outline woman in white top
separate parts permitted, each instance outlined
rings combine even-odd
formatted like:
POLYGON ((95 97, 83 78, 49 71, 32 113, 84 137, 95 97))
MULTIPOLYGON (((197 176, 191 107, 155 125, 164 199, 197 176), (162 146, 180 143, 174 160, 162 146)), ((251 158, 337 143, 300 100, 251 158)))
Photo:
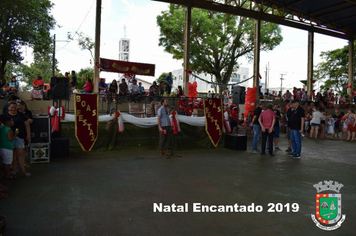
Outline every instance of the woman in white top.
POLYGON ((318 135, 319 128, 321 123, 321 120, 323 120, 323 114, 321 112, 322 108, 319 108, 319 110, 314 109, 314 111, 312 115, 311 125, 310 138, 313 138, 313 134, 315 133, 315 139, 317 139, 318 135))

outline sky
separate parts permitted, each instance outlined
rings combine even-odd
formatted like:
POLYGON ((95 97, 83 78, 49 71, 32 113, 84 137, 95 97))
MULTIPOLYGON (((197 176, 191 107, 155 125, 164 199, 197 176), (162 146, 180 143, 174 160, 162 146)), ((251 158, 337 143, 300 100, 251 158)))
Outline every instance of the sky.
MULTIPOLYGON (((158 46, 159 30, 156 21, 156 16, 166 9, 167 11, 169 4, 147 0, 102 0, 102 12, 100 57, 118 60, 119 54, 119 39, 129 37, 131 46, 130 61, 135 62, 156 64, 155 78, 145 76, 141 78, 150 81, 156 78, 162 73, 182 68, 183 61, 173 59, 171 54, 164 52, 163 47, 158 46)), ((94 41, 95 35, 96 0, 51 0, 55 4, 51 12, 57 22, 57 26, 51 31, 51 35, 56 34, 56 57, 59 63, 58 67, 62 73, 73 70, 78 71, 82 68, 93 67, 90 52, 79 48, 77 38, 66 43, 67 34, 83 33, 94 41)), ((307 55, 308 33, 305 31, 282 26, 283 42, 272 51, 268 52, 261 52, 260 67, 263 83, 265 79, 265 68, 269 63, 269 87, 280 87, 281 79, 283 73, 283 87, 301 86, 300 80, 305 80, 307 76, 307 55)), ((323 51, 333 50, 347 45, 348 41, 315 33, 314 63, 316 64, 322 61, 319 55, 323 51)), ((253 63, 241 57, 238 62, 240 66, 249 68, 249 76, 253 75, 253 63)), ((101 72, 100 77, 111 81, 118 78, 118 74, 101 72)), ((24 55, 27 62, 31 61, 32 54, 30 49, 26 49, 24 55)))

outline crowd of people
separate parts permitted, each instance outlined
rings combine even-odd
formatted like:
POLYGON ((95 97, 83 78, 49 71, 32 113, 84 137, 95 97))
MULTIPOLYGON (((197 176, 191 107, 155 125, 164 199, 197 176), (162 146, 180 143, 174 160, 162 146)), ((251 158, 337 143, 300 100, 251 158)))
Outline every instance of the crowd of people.
MULTIPOLYGON (((98 85, 100 95, 103 101, 108 103, 110 102, 117 103, 115 102, 121 103, 123 99, 132 102, 139 102, 143 97, 147 96, 150 102, 154 101, 152 100, 160 101, 161 97, 165 96, 170 97, 173 83, 172 73, 170 71, 168 75, 159 85, 154 81, 147 91, 142 84, 142 82, 138 82, 137 78, 122 78, 120 83, 114 79, 110 84, 105 83, 105 79, 101 79, 98 85)), ((183 95, 183 90, 181 86, 178 86, 174 96, 179 97, 183 95)), ((84 93, 90 93, 93 91, 87 92, 84 93)))
MULTIPOLYGON (((339 109, 332 109, 333 113, 329 114, 326 109, 331 108, 324 104, 326 100, 316 99, 316 101, 300 101, 301 96, 288 95, 286 100, 285 114, 282 114, 280 103, 276 104, 266 104, 263 100, 259 103, 252 116, 250 111, 246 117, 242 114, 239 124, 245 123, 246 127, 246 135, 251 135, 253 131, 252 153, 258 153, 265 155, 266 142, 268 141, 268 148, 270 156, 274 155, 273 150, 278 151, 282 150, 278 146, 279 130, 282 125, 286 126, 286 130, 288 142, 288 147, 286 151, 292 159, 299 159, 301 155, 302 137, 307 137, 315 139, 321 138, 336 139, 340 138, 344 140, 351 141, 355 141, 356 121, 356 116, 354 108, 347 109, 347 112, 340 112, 339 109), (260 150, 257 145, 262 130, 262 144, 260 150), (274 149, 273 146, 273 139, 274 141, 274 149)), ((234 113, 230 112, 232 120, 236 119, 234 113)), ((329 92, 323 94, 327 95, 331 91, 325 90, 329 92)), ((234 124, 234 121, 229 125, 234 124)))
MULTIPOLYGON (((26 147, 31 143, 30 126, 33 120, 32 112, 28 108, 26 103, 15 95, 11 95, 8 103, 3 107, 3 112, 0 116, 0 152, 3 169, 3 179, 13 180, 19 175, 23 177, 29 177, 32 175, 25 169, 29 167, 29 165, 25 163, 26 151, 26 147)), ((0 198, 6 198, 9 194, 2 192, 0 194, 0 198)), ((5 185, 0 184, 0 190, 9 190, 5 185)))

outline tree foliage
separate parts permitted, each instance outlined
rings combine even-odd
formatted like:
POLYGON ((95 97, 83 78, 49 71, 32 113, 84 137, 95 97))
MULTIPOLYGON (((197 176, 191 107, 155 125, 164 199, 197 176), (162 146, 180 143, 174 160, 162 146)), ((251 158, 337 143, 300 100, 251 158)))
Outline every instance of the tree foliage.
POLYGON ((52 15, 50 15, 50 11, 53 5, 49 0, 2 0, 0 3, 0 78, 4 78, 5 72, 5 67, 8 62, 19 64, 23 59, 20 51, 22 46, 27 45, 33 48, 35 53, 40 53, 49 50, 52 41, 50 35, 50 30, 55 25, 55 21, 52 15))
MULTIPOLYGON (((95 42, 93 42, 91 38, 83 33, 84 32, 79 32, 81 33, 76 33, 76 35, 78 38, 78 44, 81 50, 87 50, 90 52, 93 62, 94 60, 94 52, 93 52, 95 49, 95 42)), ((68 31, 67 37, 69 40, 73 40, 75 35, 74 36, 69 32, 68 31)))
POLYGON ((92 67, 88 67, 80 70, 77 75, 77 88, 82 90, 85 84, 87 79, 91 79, 91 81, 93 81, 94 73, 94 69, 92 67))
MULTIPOLYGON (((34 61, 29 66, 25 64, 21 63, 17 65, 13 63, 7 63, 6 67, 6 71, 5 78, 11 78, 11 76, 16 76, 18 80, 22 82, 21 87, 23 91, 30 91, 32 88, 32 83, 36 76, 37 75, 41 75, 45 83, 49 83, 52 75, 52 62, 53 58, 52 49, 49 47, 50 51, 41 53, 37 52, 34 53, 34 61)), ((64 77, 64 75, 60 73, 59 69, 57 67, 58 63, 56 59, 55 64, 55 75, 64 77)))
MULTIPOLYGON (((242 17, 194 8, 191 15, 190 62, 190 69, 199 73, 203 72, 214 75, 218 83, 226 84, 229 82, 231 75, 235 72, 238 67, 238 59, 242 56, 251 57, 254 47, 254 20, 242 17)), ((157 18, 157 23, 160 28, 160 34, 159 45, 164 47, 165 51, 172 54, 174 59, 182 59, 184 56, 184 38, 185 16, 185 8, 181 6, 171 4, 168 10, 161 13, 157 18)), ((282 41, 281 30, 279 26, 273 23, 261 22, 261 50, 266 51, 271 50, 278 45, 282 41)))
MULTIPOLYGON (((323 85, 320 86, 322 90, 329 88, 333 89, 334 91, 338 91, 339 94, 347 94, 347 91, 345 87, 348 83, 349 54, 349 50, 348 45, 344 47, 339 49, 323 52, 319 55, 326 61, 320 63, 316 65, 316 69, 314 71, 314 77, 315 81, 322 81, 323 85)), ((353 88, 356 86, 356 81, 354 80, 353 88)), ((356 62, 356 54, 353 61, 356 62)), ((356 76, 356 72, 355 70, 354 77, 356 76)), ((355 46, 356 48, 356 41, 355 46)))

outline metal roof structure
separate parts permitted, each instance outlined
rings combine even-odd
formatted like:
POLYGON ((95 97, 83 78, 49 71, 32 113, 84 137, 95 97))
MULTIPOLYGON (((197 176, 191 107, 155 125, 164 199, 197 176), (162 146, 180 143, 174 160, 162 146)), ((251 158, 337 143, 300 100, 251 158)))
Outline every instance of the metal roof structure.
POLYGON ((153 0, 157 1, 187 6, 237 15, 253 18, 301 29, 349 40, 354 40, 356 37, 356 0, 153 0))

